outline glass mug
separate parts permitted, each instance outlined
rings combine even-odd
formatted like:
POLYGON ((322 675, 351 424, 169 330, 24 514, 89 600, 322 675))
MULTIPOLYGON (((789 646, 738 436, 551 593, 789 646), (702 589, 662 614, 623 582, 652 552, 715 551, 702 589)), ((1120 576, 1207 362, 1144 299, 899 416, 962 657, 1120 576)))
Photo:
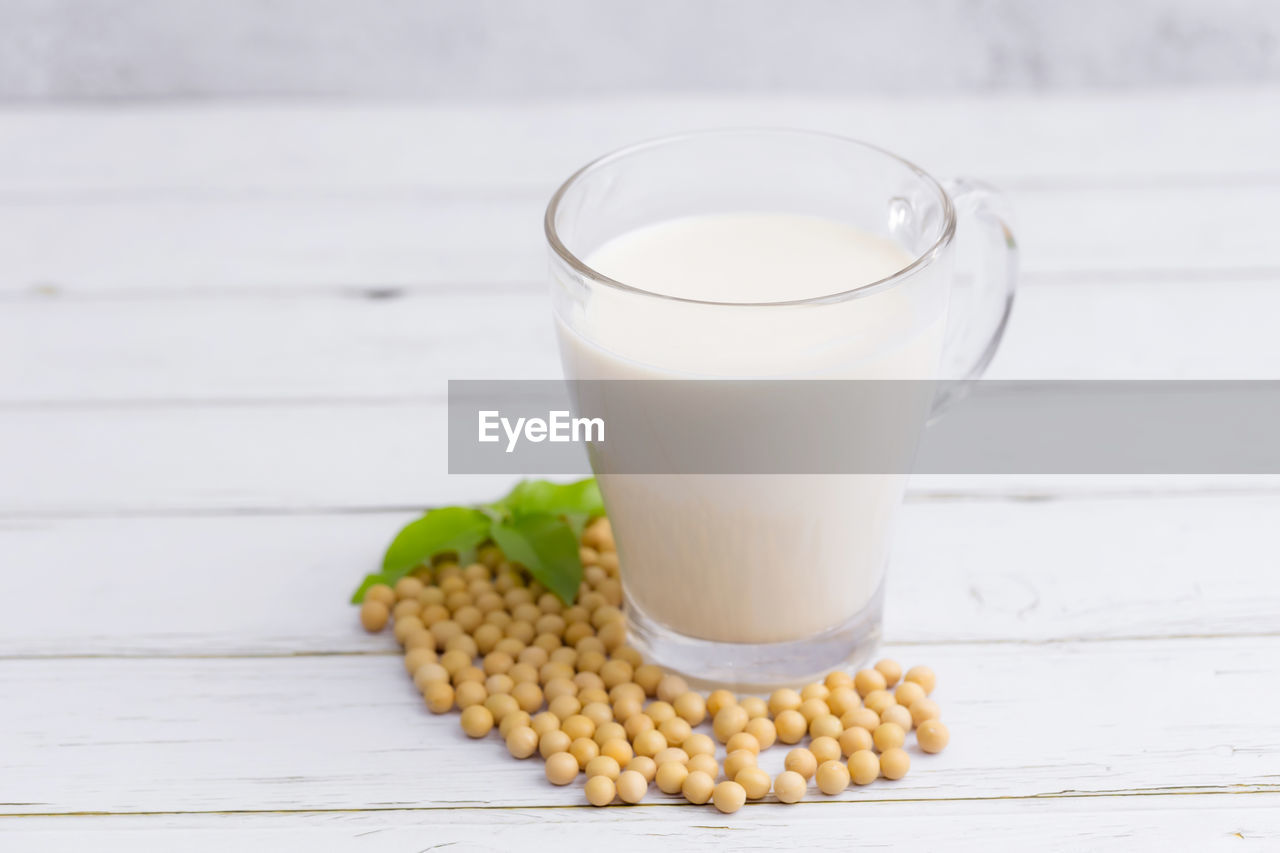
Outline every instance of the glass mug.
MULTIPOLYGON (((693 133, 650 141, 601 157, 573 175, 553 194, 544 226, 551 250, 551 291, 564 371, 568 379, 715 379, 974 379, 993 357, 1012 305, 1017 255, 1004 202, 995 192, 970 182, 941 183, 905 160, 863 142, 820 133, 782 130, 732 130, 693 133), (708 302, 654 293, 602 275, 583 260, 608 240, 647 225, 684 217, 726 213, 800 214, 845 223, 897 243, 913 260, 891 276, 847 290, 834 276, 828 292, 815 298, 763 303, 708 302)), ((868 659, 879 645, 889 544, 908 478, 899 474, 606 474, 592 455, 617 545, 631 643, 655 662, 699 681, 756 689, 800 681, 868 659)))

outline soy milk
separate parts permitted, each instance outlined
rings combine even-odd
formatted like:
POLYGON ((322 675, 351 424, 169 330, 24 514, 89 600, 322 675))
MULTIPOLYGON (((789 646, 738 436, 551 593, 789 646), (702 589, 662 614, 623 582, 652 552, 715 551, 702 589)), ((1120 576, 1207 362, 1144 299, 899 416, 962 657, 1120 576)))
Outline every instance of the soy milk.
MULTIPOLYGON (((946 307, 927 295, 937 288, 912 287, 910 277, 856 297, 795 305, 762 305, 832 296, 885 278, 911 265, 913 257, 893 242, 839 222, 792 214, 718 214, 670 220, 642 227, 605 242, 584 260, 596 272, 646 293, 601 287, 557 323, 565 374, 572 379, 742 378, 931 378, 937 375, 946 307)), ((626 475, 601 476, 600 483, 613 523, 628 601, 647 617, 683 634, 717 642, 768 643, 804 639, 847 623, 871 605, 882 584, 894 518, 905 488, 905 477, 873 475, 626 475)))

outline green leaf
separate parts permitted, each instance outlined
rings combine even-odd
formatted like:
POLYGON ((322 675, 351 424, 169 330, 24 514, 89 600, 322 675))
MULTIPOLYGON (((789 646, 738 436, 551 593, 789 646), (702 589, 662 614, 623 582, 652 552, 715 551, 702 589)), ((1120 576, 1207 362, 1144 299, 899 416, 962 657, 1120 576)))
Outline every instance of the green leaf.
MULTIPOLYGON (((441 553, 452 552, 457 554, 459 561, 471 560, 476 547, 489 537, 490 518, 479 510, 467 507, 447 507, 429 511, 421 518, 405 526, 397 535, 385 553, 381 571, 377 576, 380 580, 371 581, 367 577, 365 583, 369 585, 379 582, 393 584, 413 569, 441 553)), ((362 599, 367 586, 363 583, 353 596, 354 603, 362 599)))
POLYGON ((497 507, 511 511, 513 516, 541 514, 596 517, 604 514, 603 501, 596 481, 591 477, 574 483, 560 484, 542 480, 527 480, 519 482, 508 495, 498 502, 497 507))
POLYGON ((383 560, 382 574, 401 576, 436 555, 445 552, 457 553, 460 562, 470 559, 476 547, 487 538, 490 522, 489 517, 479 510, 466 507, 446 507, 429 511, 421 518, 404 527, 389 546, 383 560))
POLYGON ((380 573, 373 573, 366 576, 358 588, 356 589, 351 598, 351 603, 356 604, 361 603, 369 588, 380 583, 391 585, 395 581, 389 581, 387 577, 380 573))
POLYGON ((478 507, 450 507, 433 510, 403 528, 386 551, 381 571, 367 575, 352 597, 352 603, 360 603, 370 586, 380 583, 391 585, 420 565, 443 553, 455 553, 460 562, 471 561, 477 546, 492 538, 509 560, 523 564, 529 572, 568 605, 575 599, 583 572, 578 551, 578 540, 587 521, 605 514, 602 498, 594 478, 563 484, 542 481, 521 481, 499 502, 478 507))
POLYGON ((522 564, 533 576, 567 605, 575 600, 583 574, 583 570, 579 555, 577 538, 569 524, 557 515, 539 513, 517 516, 494 524, 491 530, 492 537, 509 560, 522 564))

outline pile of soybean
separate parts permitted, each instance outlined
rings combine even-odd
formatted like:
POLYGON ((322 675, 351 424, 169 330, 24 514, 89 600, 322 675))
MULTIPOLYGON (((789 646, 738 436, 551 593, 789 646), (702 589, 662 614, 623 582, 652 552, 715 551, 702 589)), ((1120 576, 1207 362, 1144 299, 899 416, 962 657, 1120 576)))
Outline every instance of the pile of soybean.
POLYGON ((936 753, 946 747, 950 736, 934 700, 935 674, 923 665, 906 670, 888 658, 852 675, 839 670, 798 690, 778 689, 768 697, 738 696, 722 688, 705 696, 690 689, 684 679, 645 662, 627 643, 616 552, 608 519, 598 519, 584 529, 581 551, 585 577, 575 603, 568 607, 490 545, 480 550, 476 562, 464 567, 448 561, 422 567, 392 587, 381 585, 368 589, 360 614, 364 629, 376 633, 392 621, 395 638, 405 649, 404 664, 432 713, 443 714, 458 708, 463 731, 472 738, 486 738, 496 727, 513 758, 542 757, 549 782, 565 786, 585 775, 585 796, 593 806, 641 802, 653 783, 663 792, 730 813, 772 792, 778 802, 795 803, 805 798, 811 780, 824 795, 837 795, 849 786, 903 778, 911 765, 905 742, 912 731, 921 752, 936 753), (785 770, 773 778, 758 766, 758 755, 778 743, 794 747, 785 755, 785 770), (710 722, 710 735, 695 729, 710 722))

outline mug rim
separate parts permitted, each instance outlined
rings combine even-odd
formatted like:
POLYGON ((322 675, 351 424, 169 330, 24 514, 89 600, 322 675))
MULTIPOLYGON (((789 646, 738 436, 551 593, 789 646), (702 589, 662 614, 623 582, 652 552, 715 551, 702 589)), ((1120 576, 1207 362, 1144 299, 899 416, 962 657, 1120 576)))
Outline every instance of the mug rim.
POLYGON ((955 209, 949 194, 938 180, 914 163, 882 147, 854 138, 831 132, 775 127, 748 127, 689 131, 652 138, 614 150, 592 160, 570 175, 557 189, 549 200, 544 216, 544 234, 555 256, 580 275, 602 285, 626 292, 669 301, 701 305, 744 307, 775 307, 835 303, 857 298, 890 288, 932 262, 953 240, 956 228, 955 209), (800 299, 763 302, 742 302, 696 299, 659 293, 622 282, 607 276, 590 266, 565 246, 558 233, 555 219, 565 195, 580 181, 596 171, 617 161, 654 148, 672 145, 698 138, 735 135, 767 135, 825 139, 867 150, 888 158, 903 166, 933 189, 942 200, 944 223, 937 240, 905 266, 888 276, 839 292, 800 299))

